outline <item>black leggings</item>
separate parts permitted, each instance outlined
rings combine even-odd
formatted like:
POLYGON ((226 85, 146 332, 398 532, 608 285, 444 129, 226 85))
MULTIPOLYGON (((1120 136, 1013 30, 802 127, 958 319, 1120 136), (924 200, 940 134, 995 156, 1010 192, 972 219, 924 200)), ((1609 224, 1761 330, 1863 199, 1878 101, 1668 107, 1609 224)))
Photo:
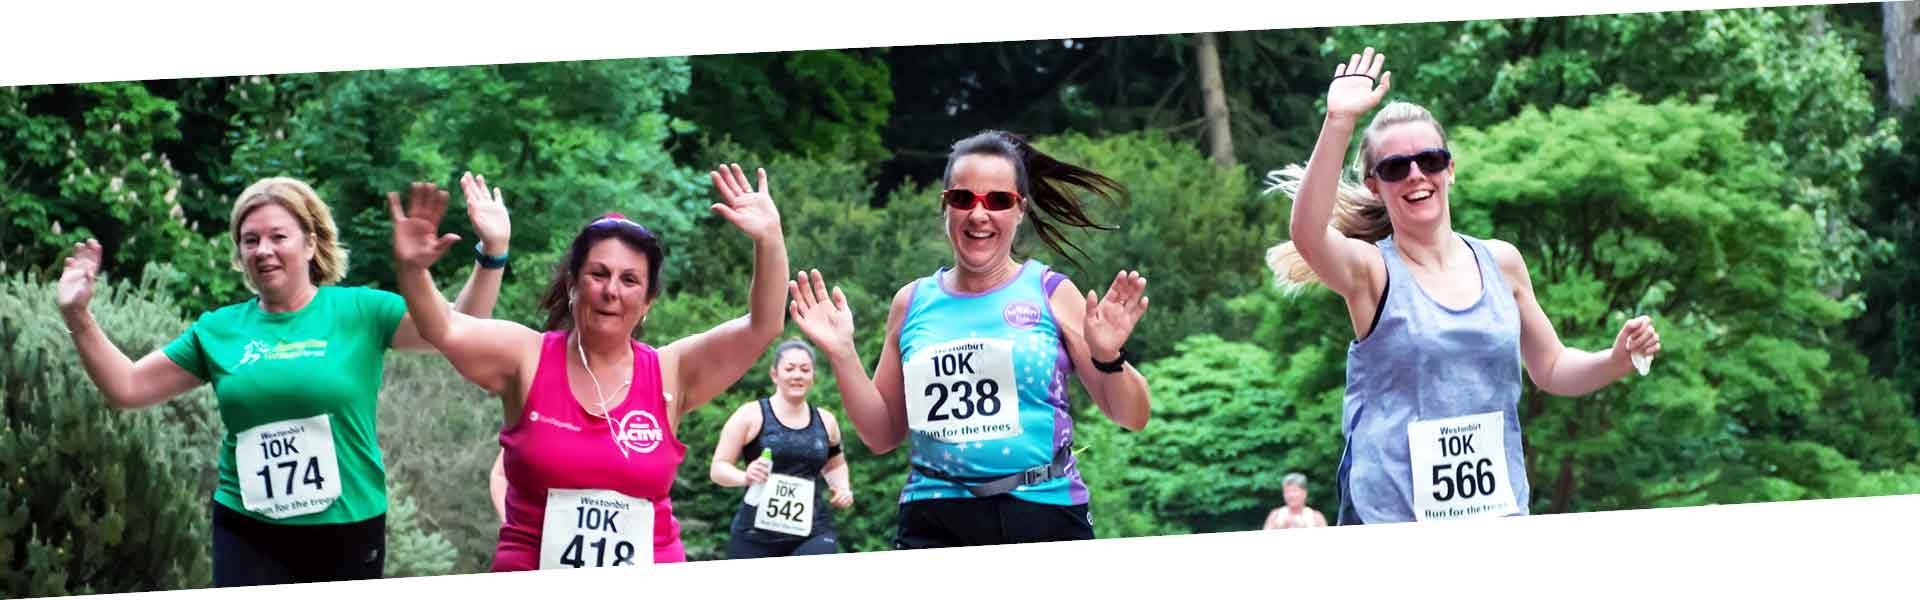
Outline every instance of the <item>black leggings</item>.
POLYGON ((386 554, 385 514, 355 523, 326 525, 283 525, 264 522, 214 502, 213 506, 212 555, 214 586, 221 587, 373 579, 383 577, 386 554))
POLYGON ((1003 494, 985 498, 938 499, 908 502, 899 506, 899 523, 894 542, 895 549, 910 549, 1095 539, 1088 505, 1059 506, 1023 501, 1011 495, 1003 494))
POLYGON ((755 507, 743 504, 737 511, 731 525, 727 553, 728 559, 745 559, 790 556, 830 554, 838 553, 837 536, 834 528, 830 522, 815 521, 810 537, 800 537, 774 532, 763 531, 753 528, 755 507))

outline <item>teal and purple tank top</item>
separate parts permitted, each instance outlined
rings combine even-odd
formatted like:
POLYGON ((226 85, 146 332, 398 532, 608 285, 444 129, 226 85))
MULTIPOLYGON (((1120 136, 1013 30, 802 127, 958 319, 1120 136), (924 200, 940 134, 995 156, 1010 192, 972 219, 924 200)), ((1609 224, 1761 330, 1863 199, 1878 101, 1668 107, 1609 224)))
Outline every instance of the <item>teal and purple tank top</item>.
MULTIPOLYGON (((899 502, 973 497, 959 481, 975 483, 1050 464, 1057 450, 1071 446, 1074 432, 1067 394, 1068 377, 1073 369, 1047 298, 1066 278, 1036 260, 1028 260, 1012 280, 983 293, 958 293, 942 284, 944 268, 915 282, 899 335, 909 428, 912 469, 899 502)), ((1068 506, 1088 503, 1088 491, 1074 463, 1069 461, 1066 476, 1009 491, 1017 499, 1044 504, 1068 506)))

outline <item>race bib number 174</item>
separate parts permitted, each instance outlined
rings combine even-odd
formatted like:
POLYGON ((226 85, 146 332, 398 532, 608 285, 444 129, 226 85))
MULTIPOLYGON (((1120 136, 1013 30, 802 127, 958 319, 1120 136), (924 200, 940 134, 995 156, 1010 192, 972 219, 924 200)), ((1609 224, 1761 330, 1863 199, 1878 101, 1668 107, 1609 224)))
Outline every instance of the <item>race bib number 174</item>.
POLYGON ((1012 340, 973 338, 944 343, 918 351, 902 364, 910 429, 944 443, 983 441, 1012 437, 1020 433, 1019 400, 1014 370, 1012 340))
POLYGON ((1407 431, 1412 471, 1414 512, 1417 521, 1447 520, 1504 516, 1517 512, 1516 497, 1511 485, 1504 445, 1505 414, 1496 411, 1452 418, 1409 423, 1407 431))
POLYGON ((269 518, 279 519, 316 513, 326 510, 342 493, 333 436, 329 416, 325 414, 307 418, 274 422, 237 433, 234 447, 237 482, 244 506, 247 510, 269 518))

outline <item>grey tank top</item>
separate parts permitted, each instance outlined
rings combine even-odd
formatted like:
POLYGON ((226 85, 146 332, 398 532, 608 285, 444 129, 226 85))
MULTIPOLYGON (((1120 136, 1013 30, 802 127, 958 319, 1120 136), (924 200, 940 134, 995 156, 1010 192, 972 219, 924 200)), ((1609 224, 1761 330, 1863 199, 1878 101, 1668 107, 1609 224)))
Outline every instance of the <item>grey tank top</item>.
POLYGON ((1363 523, 1413 522, 1413 477, 1406 429, 1411 422, 1501 411, 1505 416, 1504 444, 1510 484, 1521 515, 1527 514, 1530 499, 1517 408, 1521 390, 1520 319, 1513 293, 1483 241, 1460 234, 1472 251, 1478 265, 1481 295, 1465 310, 1450 309, 1430 297, 1418 284, 1390 237, 1377 242, 1389 274, 1387 292, 1375 325, 1365 338, 1349 346, 1342 432, 1347 440, 1340 471, 1345 474, 1343 508, 1350 508, 1363 523))

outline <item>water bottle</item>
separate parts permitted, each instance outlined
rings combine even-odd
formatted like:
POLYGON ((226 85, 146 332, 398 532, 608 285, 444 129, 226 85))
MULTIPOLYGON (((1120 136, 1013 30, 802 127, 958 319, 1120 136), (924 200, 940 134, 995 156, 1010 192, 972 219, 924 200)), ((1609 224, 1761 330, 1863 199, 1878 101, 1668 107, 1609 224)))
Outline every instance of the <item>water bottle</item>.
MULTIPOLYGON (((758 482, 752 484, 746 494, 746 503, 758 507, 765 482, 758 482)), ((771 461, 772 457, 771 449, 763 449, 759 458, 771 461)), ((770 471, 772 466, 770 463, 769 469, 770 471)))

